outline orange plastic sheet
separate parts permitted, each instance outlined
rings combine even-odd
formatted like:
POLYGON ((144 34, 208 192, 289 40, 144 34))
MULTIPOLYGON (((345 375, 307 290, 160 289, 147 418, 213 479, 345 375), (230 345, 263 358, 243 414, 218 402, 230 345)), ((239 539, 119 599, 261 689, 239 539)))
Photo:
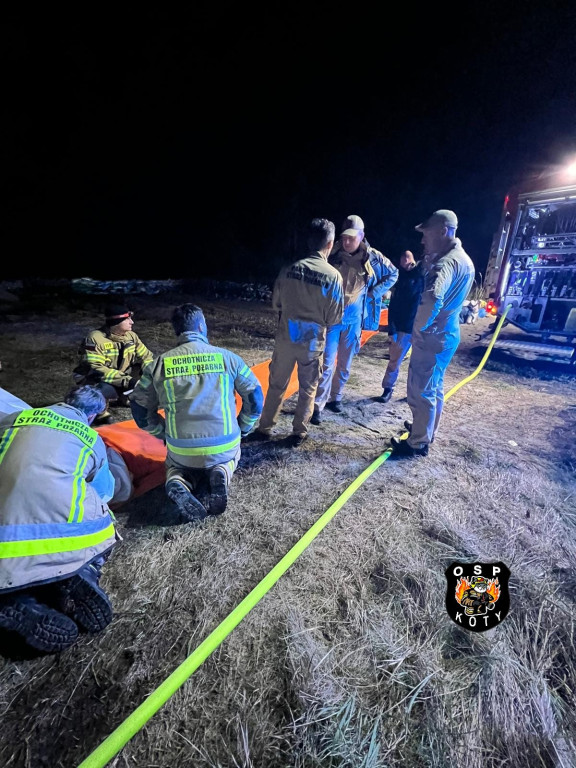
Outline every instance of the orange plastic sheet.
MULTIPOLYGON (((163 483, 165 479, 165 468, 166 448, 162 442, 139 428, 133 420, 129 420, 108 425, 103 425, 96 428, 105 443, 120 453, 133 477, 133 497, 139 496, 163 483)), ((253 372, 259 380, 265 396, 267 391, 270 359, 251 367, 253 372)), ((285 394, 285 399, 291 397, 298 389, 297 369, 295 367, 285 394)), ((362 346, 379 331, 363 331, 361 337, 362 346)), ((388 321, 388 310, 383 308, 380 319, 380 327, 386 326, 388 321)), ((236 394, 237 414, 241 407, 241 398, 236 394)))

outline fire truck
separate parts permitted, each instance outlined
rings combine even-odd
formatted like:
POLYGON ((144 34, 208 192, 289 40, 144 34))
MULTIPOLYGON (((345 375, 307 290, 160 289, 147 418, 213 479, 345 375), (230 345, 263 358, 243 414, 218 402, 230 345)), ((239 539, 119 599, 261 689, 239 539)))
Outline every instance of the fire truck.
POLYGON ((545 175, 535 176, 510 191, 505 197, 499 228, 494 236, 484 279, 487 313, 500 316, 508 306, 506 321, 530 335, 533 341, 509 341, 510 346, 522 346, 535 352, 553 348, 562 356, 570 357, 571 362, 576 362, 576 166, 569 169, 552 171, 545 175))

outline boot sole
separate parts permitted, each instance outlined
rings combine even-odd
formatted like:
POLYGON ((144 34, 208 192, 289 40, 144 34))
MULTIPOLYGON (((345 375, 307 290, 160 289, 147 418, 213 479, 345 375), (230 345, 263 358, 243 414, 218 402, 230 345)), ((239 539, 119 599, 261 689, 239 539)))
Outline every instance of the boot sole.
POLYGON ((211 491, 210 496, 210 500, 209 515, 218 515, 223 513, 227 506, 228 497, 226 480, 221 472, 218 472, 210 476, 210 487, 211 491))
POLYGON ((26 609, 26 606, 15 605, 4 606, 0 611, 0 627, 6 630, 14 632, 23 637, 28 645, 43 652, 58 652, 67 649, 77 641, 79 633, 78 628, 72 620, 65 616, 51 610, 49 615, 38 615, 26 609))
POLYGON ((86 631, 92 633, 100 632, 112 622, 113 610, 109 599, 105 592, 99 587, 95 587, 80 577, 76 576, 72 578, 66 586, 67 597, 71 602, 71 608, 67 613, 86 631))
POLYGON ((188 522, 203 520, 207 515, 207 510, 199 500, 189 491, 179 483, 167 483, 166 490, 168 496, 178 507, 182 515, 188 522))

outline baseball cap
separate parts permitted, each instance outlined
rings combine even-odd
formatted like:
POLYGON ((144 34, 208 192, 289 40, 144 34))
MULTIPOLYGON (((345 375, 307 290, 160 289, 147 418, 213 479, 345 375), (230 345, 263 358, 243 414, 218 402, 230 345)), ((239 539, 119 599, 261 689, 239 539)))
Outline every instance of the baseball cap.
POLYGON ((343 223, 341 235, 345 235, 353 237, 357 236, 360 232, 364 232, 364 222, 359 216, 355 215, 349 215, 343 223))
POLYGON ((440 209, 431 214, 426 220, 415 227, 416 231, 423 231, 423 230, 436 225, 457 228, 458 226, 458 220, 456 215, 453 211, 446 209, 440 209))
POLYGON ((133 316, 133 312, 125 305, 116 303, 106 305, 105 312, 106 325, 115 325, 120 323, 126 319, 133 316))

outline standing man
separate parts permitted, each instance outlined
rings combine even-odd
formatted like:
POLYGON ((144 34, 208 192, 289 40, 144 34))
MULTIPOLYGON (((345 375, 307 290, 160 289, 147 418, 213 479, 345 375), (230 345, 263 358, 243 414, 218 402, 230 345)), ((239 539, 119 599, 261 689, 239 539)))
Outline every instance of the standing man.
POLYGON ((107 503, 114 495, 114 479, 109 468, 106 448, 101 436, 89 426, 104 406, 105 398, 99 390, 89 385, 68 392, 64 400, 48 407, 19 409, 0 417, 0 600, 0 628, 15 634, 30 647, 46 652, 59 652, 69 647, 78 639, 79 629, 93 633, 103 630, 112 621, 112 604, 99 583, 101 569, 117 539, 112 515, 107 503))
POLYGON ((315 218, 309 225, 307 243, 310 255, 281 270, 275 282, 272 301, 272 306, 280 315, 270 367, 268 389, 256 436, 267 439, 278 419, 283 399, 295 365, 297 366, 299 386, 297 404, 293 420, 292 445, 297 447, 308 437, 308 424, 314 408, 314 400, 322 367, 322 357, 325 347, 327 327, 341 322, 344 304, 342 276, 334 267, 326 262, 334 244, 335 228, 333 222, 323 218, 315 218))
POLYGON ((400 257, 400 267, 398 280, 393 289, 388 309, 389 361, 382 382, 383 391, 382 396, 378 398, 379 402, 386 403, 390 401, 398 378, 400 367, 410 350, 412 341, 412 328, 424 285, 423 260, 416 262, 413 253, 407 249, 400 257))
POLYGON ((241 357, 230 351, 209 344, 206 321, 201 308, 193 304, 185 304, 175 308, 170 320, 177 339, 177 346, 162 354, 151 364, 145 367, 141 378, 130 397, 131 410, 137 425, 165 443, 167 447, 165 493, 176 503, 187 522, 202 519, 209 515, 223 514, 227 505, 229 483, 239 463, 241 437, 249 434, 261 413, 263 396, 259 381, 241 357), (236 417, 236 392, 241 396, 242 408, 236 417), (198 498, 206 490, 206 499, 198 498))
POLYGON ((475 274, 474 264, 463 248, 460 239, 455 236, 458 225, 457 215, 452 211, 444 209, 435 212, 415 229, 421 233, 426 263, 425 285, 413 325, 412 350, 409 367, 407 393, 413 419, 408 440, 392 439, 394 457, 426 456, 434 439, 442 413, 444 398, 444 374, 458 346, 460 339, 459 317, 462 305, 472 286, 475 274))
POLYGON ((398 269, 379 251, 371 247, 365 239, 364 222, 358 215, 351 215, 344 221, 341 234, 328 260, 342 276, 345 299, 342 320, 328 329, 321 377, 316 395, 311 423, 321 424, 321 411, 326 407, 336 413, 342 413, 342 394, 349 377, 352 360, 359 350, 363 326, 377 331, 383 295, 397 282, 398 269))
POLYGON ((153 354, 132 329, 134 324, 133 313, 127 306, 120 304, 108 304, 105 309, 105 325, 89 333, 82 342, 78 351, 80 362, 73 372, 75 382, 79 385, 90 384, 99 386, 106 399, 106 409, 98 416, 97 423, 101 424, 111 420, 111 414, 106 410, 111 401, 123 406, 128 406, 127 392, 131 391, 140 377, 143 367, 153 360, 153 354))

